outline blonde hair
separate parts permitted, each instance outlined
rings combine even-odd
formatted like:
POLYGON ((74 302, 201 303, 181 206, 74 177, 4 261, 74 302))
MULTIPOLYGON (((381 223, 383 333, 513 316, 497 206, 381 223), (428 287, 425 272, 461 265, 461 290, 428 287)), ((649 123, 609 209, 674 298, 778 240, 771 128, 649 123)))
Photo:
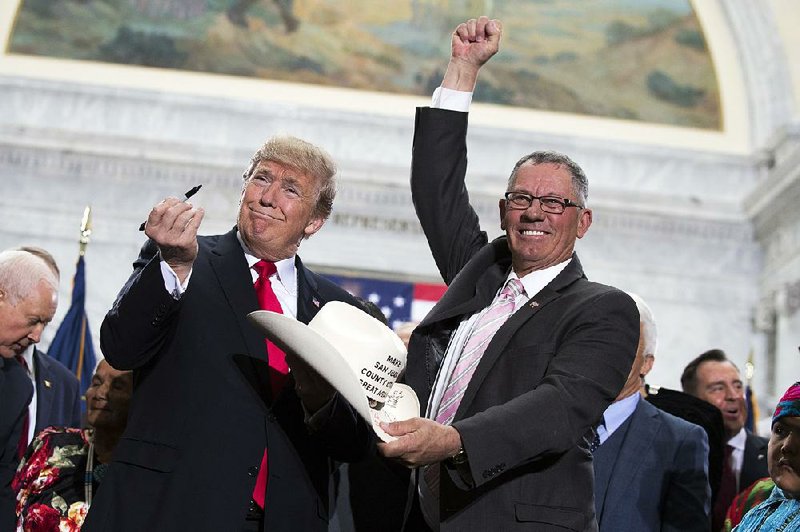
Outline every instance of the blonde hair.
POLYGON ((268 161, 273 162, 310 176, 315 179, 318 189, 318 197, 314 212, 315 216, 327 219, 331 213, 336 191, 335 175, 337 170, 336 165, 331 156, 323 149, 299 138, 286 135, 271 137, 255 152, 251 159, 248 167, 243 174, 243 180, 247 181, 252 175, 255 169, 261 162, 268 161))

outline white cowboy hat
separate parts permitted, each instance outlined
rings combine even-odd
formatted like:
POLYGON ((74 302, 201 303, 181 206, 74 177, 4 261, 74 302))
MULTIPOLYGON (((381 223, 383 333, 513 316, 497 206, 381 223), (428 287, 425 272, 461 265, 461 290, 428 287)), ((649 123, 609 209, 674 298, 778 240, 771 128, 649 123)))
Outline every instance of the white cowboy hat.
POLYGON ((420 404, 412 388, 395 382, 405 368, 407 350, 402 341, 390 328, 360 309, 342 302, 334 301, 326 303, 308 325, 282 314, 261 310, 250 313, 248 317, 269 339, 285 352, 293 354, 303 359, 338 391, 373 428, 383 442, 395 440, 381 429, 379 423, 403 420, 419 416, 420 404))

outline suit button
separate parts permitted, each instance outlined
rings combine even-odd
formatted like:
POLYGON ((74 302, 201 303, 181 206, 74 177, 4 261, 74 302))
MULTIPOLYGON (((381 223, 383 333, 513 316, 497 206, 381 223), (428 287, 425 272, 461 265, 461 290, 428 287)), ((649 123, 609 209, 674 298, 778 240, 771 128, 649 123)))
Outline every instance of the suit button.
POLYGON ((276 420, 276 416, 272 413, 271 412, 267 414, 266 417, 268 421, 273 422, 276 420))
POLYGON ((252 477, 258 476, 257 475, 259 470, 259 466, 252 466, 248 468, 248 475, 252 477))

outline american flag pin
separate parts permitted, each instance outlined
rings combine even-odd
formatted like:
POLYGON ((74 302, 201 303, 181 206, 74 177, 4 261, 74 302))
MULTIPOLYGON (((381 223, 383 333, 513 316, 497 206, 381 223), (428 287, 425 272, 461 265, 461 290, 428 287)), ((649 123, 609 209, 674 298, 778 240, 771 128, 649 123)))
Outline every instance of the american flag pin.
POLYGON ((312 298, 312 302, 318 309, 320 306, 320 304, 317 298, 312 298))
POLYGON ((531 308, 535 308, 539 306, 539 303, 536 301, 531 301, 529 304, 529 305, 531 308))
POLYGON ((44 380, 43 382, 46 388, 50 388, 52 385, 51 381, 47 380, 44 380))

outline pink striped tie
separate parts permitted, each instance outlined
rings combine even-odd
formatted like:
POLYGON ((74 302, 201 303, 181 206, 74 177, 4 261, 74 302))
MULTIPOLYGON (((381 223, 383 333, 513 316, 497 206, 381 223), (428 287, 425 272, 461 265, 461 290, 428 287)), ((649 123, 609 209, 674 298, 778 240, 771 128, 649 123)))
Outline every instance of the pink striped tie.
POLYGON ((518 278, 511 278, 506 284, 498 296, 477 320, 474 324, 445 390, 435 418, 437 422, 447 425, 451 424, 473 374, 488 344, 502 324, 510 317, 514 310, 514 302, 516 297, 524 292, 524 287, 518 278))

